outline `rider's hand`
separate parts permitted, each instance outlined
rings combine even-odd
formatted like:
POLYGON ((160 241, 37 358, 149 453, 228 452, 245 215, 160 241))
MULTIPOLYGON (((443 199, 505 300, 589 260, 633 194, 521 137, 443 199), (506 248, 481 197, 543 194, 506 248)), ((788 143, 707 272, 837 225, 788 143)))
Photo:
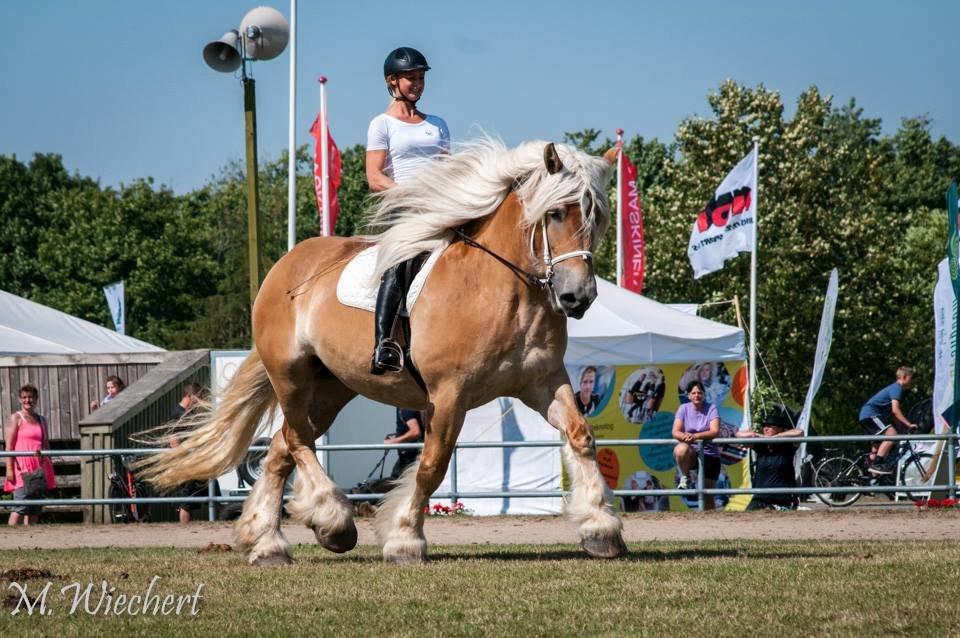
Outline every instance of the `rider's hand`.
POLYGON ((910 431, 915 431, 918 429, 918 425, 914 423, 911 423, 907 425, 907 426, 910 431))

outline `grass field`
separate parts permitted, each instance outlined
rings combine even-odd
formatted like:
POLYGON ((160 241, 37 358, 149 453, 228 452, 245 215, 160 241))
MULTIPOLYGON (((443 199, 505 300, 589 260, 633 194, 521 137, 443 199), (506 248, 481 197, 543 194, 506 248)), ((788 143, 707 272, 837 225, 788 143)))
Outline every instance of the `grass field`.
POLYGON ((298 563, 288 567, 250 568, 236 552, 206 553, 181 549, 79 549, 0 552, 0 597, 5 597, 0 623, 3 636, 147 635, 152 636, 442 636, 710 636, 897 635, 952 636, 960 634, 960 606, 956 587, 960 581, 960 541, 902 544, 894 542, 807 542, 709 541, 633 543, 628 559, 609 562, 589 561, 576 546, 482 545, 432 548, 432 563, 418 567, 384 565, 376 548, 365 547, 345 556, 334 556, 310 545, 297 548, 298 563), (197 615, 191 615, 191 598, 177 613, 129 616, 123 605, 119 616, 103 614, 109 598, 115 611, 120 594, 142 596, 156 576, 152 611, 166 595, 190 596, 203 584, 197 615), (86 613, 83 601, 71 616, 74 588, 61 595, 62 586, 94 584, 88 607, 97 608, 103 579, 116 588, 104 598, 97 616, 86 613), (12 581, 21 584, 34 600, 48 581, 52 583, 45 600, 48 615, 28 614, 12 581))

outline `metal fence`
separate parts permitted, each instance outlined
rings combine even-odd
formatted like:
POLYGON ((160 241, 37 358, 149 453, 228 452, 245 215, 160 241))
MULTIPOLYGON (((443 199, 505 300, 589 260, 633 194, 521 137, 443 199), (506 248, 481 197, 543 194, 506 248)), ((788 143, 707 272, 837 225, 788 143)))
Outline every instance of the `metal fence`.
MULTIPOLYGON (((766 488, 705 488, 703 472, 698 472, 696 485, 689 489, 613 490, 614 496, 696 496, 699 510, 704 511, 706 497, 721 495, 806 495, 822 493, 896 493, 905 491, 904 485, 863 485, 825 489, 821 487, 766 488)), ((942 460, 946 460, 945 481, 937 484, 936 477, 945 474, 941 471, 927 484, 917 487, 919 492, 944 493, 951 498, 956 498, 956 474, 958 433, 906 435, 883 437, 867 435, 843 436, 816 436, 781 438, 776 444, 798 444, 803 442, 838 443, 876 442, 881 440, 904 441, 948 441, 942 460)), ((448 498, 455 502, 465 498, 511 498, 562 497, 569 493, 565 490, 464 492, 459 490, 457 478, 458 452, 466 449, 492 448, 561 447, 561 441, 492 441, 457 443, 450 462, 450 491, 432 494, 432 498, 448 498)), ((99 506, 114 504, 147 503, 168 504, 194 503, 208 504, 210 521, 215 520, 215 504, 242 502, 247 496, 215 496, 214 481, 209 481, 207 496, 164 496, 132 499, 97 498, 25 500, 2 500, 0 506, 7 507, 33 504, 99 506)), ((162 452, 166 448, 45 450, 40 454, 51 457, 68 455, 108 458, 114 455, 148 455, 162 452)), ((380 444, 318 445, 316 450, 329 452, 340 451, 419 449, 423 443, 395 444, 380 444)), ((598 440, 598 447, 614 447, 648 445, 677 445, 673 439, 598 440)), ((710 443, 746 446, 771 444, 771 438, 715 438, 710 443)), ((372 500, 382 498, 381 493, 347 494, 350 500, 372 500)), ((36 452, 14 452, 0 450, 0 457, 31 456, 36 452)), ((700 467, 704 467, 704 447, 700 441, 698 452, 700 467)), ((249 451, 266 451, 266 446, 252 446, 249 451)))

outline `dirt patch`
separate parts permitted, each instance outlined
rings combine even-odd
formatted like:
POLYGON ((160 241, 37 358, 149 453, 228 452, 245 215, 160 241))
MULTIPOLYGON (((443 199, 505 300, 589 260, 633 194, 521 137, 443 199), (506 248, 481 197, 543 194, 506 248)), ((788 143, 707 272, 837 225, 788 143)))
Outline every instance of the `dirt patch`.
MULTIPOLYGON (((872 509, 840 511, 668 513, 635 514, 624 516, 624 536, 627 543, 657 540, 691 541, 719 539, 798 540, 882 540, 923 541, 955 539, 960 528, 960 510, 872 509)), ((178 547, 199 549, 232 542, 232 523, 195 522, 188 524, 73 525, 67 524, 9 528, 0 537, 0 550, 40 548, 51 549, 74 547, 178 547)), ((428 542, 434 545, 493 544, 538 544, 579 543, 575 526, 562 517, 482 517, 429 517, 424 528, 428 542)), ((299 525, 287 524, 282 530, 292 544, 312 544, 316 541, 311 530, 299 525)), ((376 545, 371 518, 357 519, 360 544, 376 545)))

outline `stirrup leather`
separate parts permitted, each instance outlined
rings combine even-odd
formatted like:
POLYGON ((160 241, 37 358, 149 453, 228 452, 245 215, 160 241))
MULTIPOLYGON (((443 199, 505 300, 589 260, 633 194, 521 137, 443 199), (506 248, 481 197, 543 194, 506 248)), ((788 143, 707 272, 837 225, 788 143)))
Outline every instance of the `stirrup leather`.
POLYGON ((386 371, 397 372, 401 371, 404 367, 404 354, 402 349, 397 342, 392 339, 384 338, 378 345, 375 351, 374 358, 374 364, 386 371))

